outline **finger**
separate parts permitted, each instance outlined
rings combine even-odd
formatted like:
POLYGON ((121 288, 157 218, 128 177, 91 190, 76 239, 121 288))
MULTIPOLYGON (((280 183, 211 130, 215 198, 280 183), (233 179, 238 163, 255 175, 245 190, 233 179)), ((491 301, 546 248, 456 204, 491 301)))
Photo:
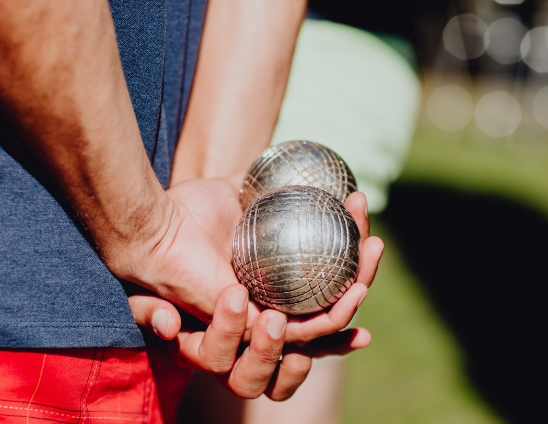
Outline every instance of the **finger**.
POLYGON ((248 307, 246 327, 243 337, 243 342, 249 342, 251 338, 251 332, 253 325, 260 315, 265 309, 254 301, 250 300, 248 307))
POLYGON ((238 396, 249 399, 257 398, 265 391, 278 365, 283 348, 285 335, 287 317, 283 313, 272 310, 265 310, 259 317, 253 326, 251 341, 229 375, 223 379, 230 390, 238 396))
POLYGON ((372 340, 369 331, 363 328, 353 328, 339 332, 316 339, 308 343, 309 353, 312 357, 317 358, 333 355, 345 355, 355 350, 368 347, 372 340))
POLYGON ((353 284, 341 298, 326 312, 321 312, 311 316, 301 317, 290 317, 288 321, 286 339, 286 343, 306 342, 320 337, 340 331, 349 324, 357 309, 366 297, 368 290, 364 284, 353 284))
POLYGON ((193 367, 210 373, 219 374, 228 372, 233 366, 245 327, 248 298, 248 291, 241 284, 235 284, 226 288, 221 294, 216 303, 212 321, 205 332, 183 332, 178 335, 179 345, 179 351, 182 358, 193 367))
MULTIPOLYGON (((372 236, 363 241, 360 251, 360 269, 356 281, 346 293, 333 306, 329 311, 302 317, 295 316, 288 319, 286 343, 304 342, 340 331, 349 324, 357 309, 364 300, 368 292, 367 288, 371 285, 376 274, 379 262, 384 249, 384 244, 378 237, 372 236)), ((250 301, 248 312, 248 320, 244 340, 248 340, 249 328, 260 312, 260 307, 250 301)))
POLYGON ((165 340, 171 340, 175 338, 180 330, 181 326, 181 318, 176 308, 170 303, 154 295, 148 294, 136 294, 128 297, 133 316, 138 325, 145 328, 165 340))
POLYGON ((370 234, 370 227, 368 215, 368 206, 366 196, 361 192, 354 192, 349 195, 344 204, 346 208, 351 214, 355 221, 358 227, 360 234, 360 238, 362 241, 368 238, 370 234))
POLYGON ((371 285, 375 277, 382 254, 384 250, 384 244, 380 238, 373 236, 371 236, 361 243, 360 254, 360 267, 356 281, 356 283, 364 284, 368 287, 371 285))
POLYGON ((371 342, 371 335, 365 328, 354 328, 322 337, 305 344, 291 345, 286 345, 283 352, 283 358, 272 379, 265 393, 268 397, 275 401, 282 401, 291 397, 298 388, 304 381, 310 370, 312 363, 312 357, 317 358, 334 355, 345 355, 355 350, 367 347, 371 342))
POLYGON ((312 366, 312 357, 303 348, 299 348, 291 344, 284 347, 282 360, 272 378, 265 392, 266 396, 275 401, 283 401, 289 399, 303 382, 306 378, 312 366))

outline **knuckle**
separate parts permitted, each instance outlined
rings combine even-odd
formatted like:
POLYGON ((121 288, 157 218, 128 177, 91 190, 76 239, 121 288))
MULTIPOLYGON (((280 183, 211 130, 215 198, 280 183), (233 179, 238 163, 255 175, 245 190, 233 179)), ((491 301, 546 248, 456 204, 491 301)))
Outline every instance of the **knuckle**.
POLYGON ((212 374, 217 375, 219 375, 227 373, 232 367, 232 362, 231 362, 227 360, 214 360, 212 361, 208 361, 206 365, 205 366, 205 371, 212 374))
POLYGON ((298 324, 298 333, 299 337, 298 338, 299 340, 304 342, 308 342, 316 338, 318 334, 312 334, 308 329, 306 322, 302 321, 301 320, 298 324))
POLYGON ((257 359, 260 363, 268 365, 277 365, 280 360, 281 354, 281 349, 274 349, 270 351, 267 351, 257 352, 257 359))
POLYGON ((278 402, 282 402, 287 400, 292 397, 296 390, 291 390, 293 391, 276 392, 272 393, 269 397, 272 401, 278 402))
POLYGON ((346 320, 345 317, 330 317, 331 327, 330 331, 325 334, 326 335, 334 333, 339 331, 346 327, 351 319, 346 320))
MULTIPOLYGON (((342 330, 349 324, 344 320, 339 320, 333 323, 333 330, 331 334, 342 330)), ((348 321, 350 321, 349 319, 348 321)))
POLYGON ((230 339, 235 339, 233 338, 241 339, 244 329, 241 325, 237 326, 235 325, 231 325, 231 322, 227 322, 217 326, 216 330, 223 338, 230 339))
POLYGON ((243 399, 250 399, 248 400, 256 399, 260 396, 261 396, 263 392, 261 390, 247 387, 248 388, 236 386, 232 390, 235 395, 243 399))
POLYGON ((312 361, 298 360, 300 361, 294 361, 289 365, 286 368, 288 373, 289 373, 294 376, 299 377, 306 377, 310 371, 312 363, 312 361))

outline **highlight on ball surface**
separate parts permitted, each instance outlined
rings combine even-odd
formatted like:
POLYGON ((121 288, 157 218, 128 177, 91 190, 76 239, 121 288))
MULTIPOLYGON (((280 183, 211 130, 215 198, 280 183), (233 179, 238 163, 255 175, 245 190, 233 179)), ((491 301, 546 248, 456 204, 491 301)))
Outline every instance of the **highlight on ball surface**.
POLYGON ((233 266, 240 282, 246 286, 254 300, 263 306, 294 315, 310 314, 328 308, 338 300, 355 281, 358 270, 360 232, 355 221, 340 201, 322 189, 306 186, 287 186, 268 192, 250 205, 239 220, 233 239, 233 266))
POLYGON ((243 211, 254 201, 271 190, 286 186, 300 185, 316 187, 325 190, 343 203, 350 194, 357 190, 356 180, 350 169, 341 157, 330 149, 320 144, 308 141, 296 140, 269 147, 260 155, 245 175, 240 194, 240 201, 243 211))

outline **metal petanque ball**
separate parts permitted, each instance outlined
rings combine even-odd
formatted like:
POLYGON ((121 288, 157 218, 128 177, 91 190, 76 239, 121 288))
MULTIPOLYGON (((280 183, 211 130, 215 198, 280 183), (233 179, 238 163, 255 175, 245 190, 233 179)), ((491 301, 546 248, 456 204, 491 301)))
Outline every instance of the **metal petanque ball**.
POLYGON ((300 185, 318 187, 330 193, 343 203, 352 192, 357 191, 357 184, 351 171, 341 157, 326 147, 316 143, 305 141, 290 141, 266 149, 253 164, 246 174, 240 193, 240 202, 244 210, 256 199, 271 190, 285 186, 300 185))
POLYGON ((323 190, 307 186, 290 186, 274 190, 260 197, 247 208, 237 224, 233 240, 233 266, 240 282, 246 286, 254 300, 266 307, 276 309, 288 314, 297 315, 313 313, 329 307, 337 301, 355 281, 358 269, 360 234, 356 223, 341 202, 323 190))

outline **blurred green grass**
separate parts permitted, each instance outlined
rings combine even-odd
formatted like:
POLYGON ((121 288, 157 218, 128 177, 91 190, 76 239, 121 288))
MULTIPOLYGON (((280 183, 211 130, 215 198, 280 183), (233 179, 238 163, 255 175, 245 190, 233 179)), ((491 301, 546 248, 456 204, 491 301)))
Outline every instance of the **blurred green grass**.
MULTIPOLYGON (((392 238, 388 227, 378 215, 372 218, 372 233, 384 239, 386 247, 375 283, 357 318, 359 324, 371 330, 374 342, 368 349, 352 354, 346 364, 346 380, 343 409, 343 423, 348 424, 377 423, 458 424, 488 424, 505 422, 482 399, 466 376, 462 354, 455 339, 439 317, 392 238)), ((406 167, 400 179, 405 184, 428 185, 479 194, 492 194, 527 205, 548 215, 548 154, 545 143, 519 144, 512 140, 489 140, 476 137, 470 138, 464 133, 448 135, 428 126, 422 126, 417 132, 406 167)))
POLYGON ((529 138, 527 134, 518 135, 513 139, 501 139, 495 140, 481 137, 474 133, 446 134, 430 126, 424 125, 418 130, 409 154, 408 161, 399 181, 415 184, 426 184, 481 194, 494 194, 507 199, 521 203, 548 215, 548 140, 546 136, 533 142, 523 142, 529 138))
POLYGON ((390 235, 389 229, 381 222, 378 216, 371 230, 385 241, 386 248, 378 274, 369 296, 360 310, 357 323, 367 328, 373 333, 373 342, 369 348, 352 354, 346 364, 346 379, 343 410, 344 424, 378 423, 457 424, 488 424, 503 423, 482 402, 466 378, 459 347, 449 331, 442 323, 420 287, 416 278, 409 269, 390 235))

